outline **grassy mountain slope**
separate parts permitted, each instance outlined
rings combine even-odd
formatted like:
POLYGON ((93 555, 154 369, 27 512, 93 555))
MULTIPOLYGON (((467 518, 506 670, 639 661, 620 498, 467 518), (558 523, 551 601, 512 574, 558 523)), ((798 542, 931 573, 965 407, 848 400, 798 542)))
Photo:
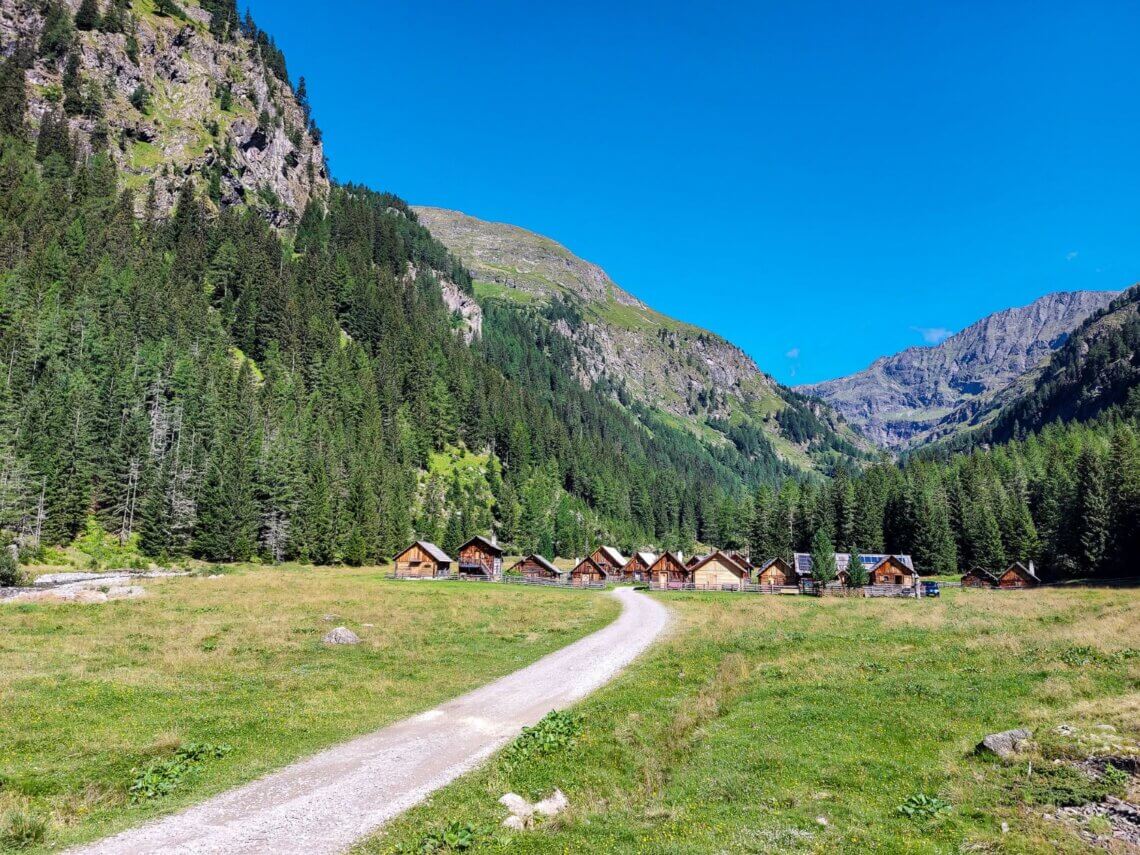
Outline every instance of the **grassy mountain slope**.
POLYGON ((827 407, 780 386, 738 348, 714 333, 663 315, 619 287, 600 267, 579 258, 553 240, 514 226, 486 222, 455 211, 416 206, 417 217, 471 269, 476 294, 482 301, 497 301, 542 319, 572 345, 572 370, 584 387, 604 390, 626 404, 635 402, 666 422, 682 427, 712 446, 732 445, 751 457, 774 451, 781 459, 800 469, 828 471, 863 451, 860 441, 827 407))

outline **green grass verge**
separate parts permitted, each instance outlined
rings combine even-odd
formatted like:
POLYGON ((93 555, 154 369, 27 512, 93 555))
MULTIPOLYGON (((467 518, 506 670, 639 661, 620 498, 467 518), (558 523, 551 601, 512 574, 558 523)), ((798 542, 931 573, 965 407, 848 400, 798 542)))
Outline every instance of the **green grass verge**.
POLYGON ((200 576, 146 582, 146 598, 98 605, 0 604, 0 818, 19 814, 48 822, 46 842, 30 851, 92 839, 197 801, 317 750, 428 708, 517 669, 607 623, 619 610, 614 599, 591 592, 448 583, 389 582, 381 568, 242 569, 213 580, 200 576), (363 639, 357 647, 327 647, 319 639, 336 625, 347 625, 363 639), (142 777, 150 788, 175 777, 170 794, 132 801, 131 785, 142 777), (180 772, 175 766, 197 746, 220 749, 220 756, 198 757, 180 772))
POLYGON ((677 612, 676 630, 616 682, 579 706, 581 733, 572 744, 520 761, 502 756, 439 793, 358 849, 365 853, 452 851, 434 844, 444 830, 461 831, 477 841, 473 851, 524 853, 896 852, 919 853, 1087 851, 1073 828, 1043 819, 1046 808, 1029 806, 1060 791, 1049 753, 1009 765, 977 756, 972 748, 988 732, 1029 725, 1046 744, 1060 722, 1112 724, 1134 751, 1140 720, 1140 591, 1053 589, 1025 593, 954 591, 937 600, 907 601, 701 594, 661 595, 677 612), (570 810, 528 832, 507 831, 500 825, 507 812, 496 800, 510 790, 535 800, 557 787, 569 796, 570 810))

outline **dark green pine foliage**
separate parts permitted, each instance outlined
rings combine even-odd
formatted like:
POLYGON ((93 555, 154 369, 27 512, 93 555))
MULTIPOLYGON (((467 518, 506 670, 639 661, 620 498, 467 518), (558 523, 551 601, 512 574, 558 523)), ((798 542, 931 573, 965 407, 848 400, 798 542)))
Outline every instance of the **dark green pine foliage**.
POLYGON ((48 0, 44 13, 44 20, 39 41, 39 56, 54 59, 64 56, 72 46, 75 36, 75 28, 72 15, 66 4, 60 0, 48 0))
POLYGON ((75 27, 80 31, 91 31, 99 28, 100 24, 100 15, 98 3, 94 0, 82 0, 75 14, 75 27))
POLYGON ((30 45, 22 41, 11 54, 0 63, 0 135, 6 136, 23 137, 25 130, 25 115, 27 108, 27 99, 25 71, 31 64, 34 58, 30 45))
POLYGON ((812 561, 812 579, 819 584, 825 585, 834 581, 837 575, 837 570, 834 545, 826 530, 821 528, 817 530, 812 540, 810 553, 812 561))

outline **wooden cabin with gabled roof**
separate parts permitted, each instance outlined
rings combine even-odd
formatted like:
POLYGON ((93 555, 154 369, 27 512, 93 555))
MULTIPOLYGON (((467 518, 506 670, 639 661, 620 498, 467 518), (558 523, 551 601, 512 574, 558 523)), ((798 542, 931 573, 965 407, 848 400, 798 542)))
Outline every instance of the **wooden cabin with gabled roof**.
POLYGON ((760 566, 757 576, 757 584, 767 587, 776 587, 795 586, 797 581, 793 568, 785 559, 778 557, 765 562, 760 566))
POLYGON ((401 578, 445 578, 450 576, 452 559, 439 547, 432 543, 424 541, 416 541, 396 556, 394 560, 394 575, 401 578))
POLYGON ((996 577, 996 587, 1003 589, 1028 588, 1035 587, 1040 584, 1040 580, 1036 575, 1032 560, 1027 567, 1020 562, 1014 562, 996 577))
POLYGON ((679 587, 692 582, 692 574, 680 557, 670 552, 661 554, 649 569, 649 580, 653 585, 664 588, 671 587, 679 587))
POLYGON ((997 578, 992 573, 982 568, 976 567, 963 574, 961 581, 962 587, 985 588, 992 588, 997 587, 997 578))
POLYGON ((604 572, 612 580, 620 578, 622 574, 622 569, 628 561, 616 548, 602 545, 596 548, 589 556, 604 572))
POLYGON ((727 554, 718 550, 706 556, 691 568, 694 587, 709 589, 740 588, 750 582, 750 571, 727 554))
POLYGON ((608 581, 606 571, 591 555, 584 558, 570 571, 570 582, 575 585, 603 584, 608 581))
POLYGON ((560 579, 562 574, 553 564, 542 556, 537 554, 531 554, 517 562, 507 572, 520 574, 528 579, 537 579, 551 581, 556 581, 560 579))
POLYGON ((476 577, 484 577, 490 579, 500 579, 502 574, 502 557, 505 551, 499 547, 496 542, 481 536, 475 536, 470 539, 459 548, 458 557, 459 576, 476 577))
POLYGON ((657 555, 651 552, 641 551, 634 553, 621 569, 623 578, 628 581, 640 582, 648 580, 648 570, 657 561, 657 555))
POLYGON ((917 587, 919 583, 919 575, 914 569, 908 556, 894 555, 885 555, 868 571, 868 584, 872 586, 879 586, 892 585, 907 588, 917 587))

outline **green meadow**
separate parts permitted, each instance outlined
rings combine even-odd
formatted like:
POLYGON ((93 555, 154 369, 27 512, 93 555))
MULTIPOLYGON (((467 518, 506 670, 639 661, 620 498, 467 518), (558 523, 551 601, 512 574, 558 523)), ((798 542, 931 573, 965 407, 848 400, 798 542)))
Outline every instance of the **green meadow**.
POLYGON ((1140 713, 1140 591, 1053 587, 1029 592, 949 591, 939 600, 908 601, 704 594, 659 594, 676 612, 671 634, 612 684, 577 707, 574 739, 529 739, 543 751, 509 751, 441 792, 359 847, 360 853, 477 851, 523 853, 759 853, 770 852, 1031 853, 1088 851, 1078 827, 1046 819, 1053 803, 1127 790, 1121 779, 1093 782, 1062 761, 1098 754, 1135 755, 1140 713), (558 787, 569 797, 570 809, 528 831, 506 831, 499 797, 510 790, 536 801, 558 787), (977 755, 975 745, 988 733, 1023 726, 1033 729, 1036 744, 1011 763, 977 755))
POLYGON ((203 575, 145 582, 145 598, 96 604, 0 604, 0 850, 54 848, 114 832, 249 780, 307 754, 423 710, 515 670, 611 621, 619 609, 616 601, 599 593, 456 583, 391 582, 384 579, 385 568, 244 568, 212 580, 203 575), (363 643, 353 647, 323 646, 321 636, 341 624, 357 632, 363 643))

